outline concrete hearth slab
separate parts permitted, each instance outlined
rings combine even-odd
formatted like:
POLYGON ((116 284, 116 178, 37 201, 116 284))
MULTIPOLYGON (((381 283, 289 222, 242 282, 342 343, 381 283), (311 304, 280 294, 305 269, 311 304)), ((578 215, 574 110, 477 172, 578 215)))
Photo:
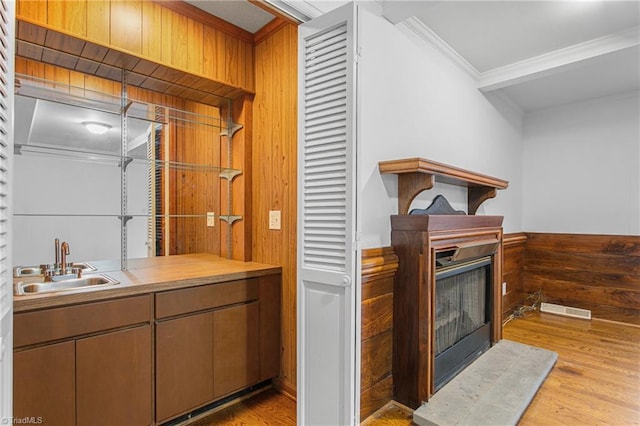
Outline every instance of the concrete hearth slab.
POLYGON ((486 425, 497 426, 516 425, 537 391, 553 367, 557 359, 557 353, 507 340, 503 340, 493 346, 442 388, 426 403, 417 409, 412 416, 415 424, 423 426, 441 426, 464 425, 475 426, 486 425))

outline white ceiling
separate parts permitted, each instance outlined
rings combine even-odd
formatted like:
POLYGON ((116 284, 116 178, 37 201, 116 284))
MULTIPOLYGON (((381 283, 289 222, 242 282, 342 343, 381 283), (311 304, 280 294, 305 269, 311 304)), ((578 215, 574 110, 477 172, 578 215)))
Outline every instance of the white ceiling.
MULTIPOLYGON (((376 0, 386 18, 394 24, 408 26, 428 43, 434 45, 449 56, 478 81, 478 89, 486 93, 494 93, 506 98, 523 113, 553 106, 631 91, 640 90, 640 1, 588 0, 489 1, 376 0)), ((190 3, 254 33, 270 19, 269 14, 245 0, 197 0, 190 3)), ((304 16, 312 18, 348 2, 333 0, 266 0, 285 12, 290 11, 297 17, 304 16)))
POLYGON ((409 26, 426 41, 446 53, 478 81, 478 88, 485 93, 495 93, 507 98, 524 113, 544 108, 632 91, 640 89, 640 1, 581 0, 563 1, 387 1, 382 2, 383 14, 394 24, 409 26))
POLYGON ((274 18, 273 15, 246 0, 185 0, 185 2, 197 7, 212 15, 216 16, 241 28, 253 34, 274 18))
POLYGON ((622 31, 638 25, 640 2, 588 1, 454 1, 450 2, 421 2, 414 15, 481 73, 522 61, 622 31))

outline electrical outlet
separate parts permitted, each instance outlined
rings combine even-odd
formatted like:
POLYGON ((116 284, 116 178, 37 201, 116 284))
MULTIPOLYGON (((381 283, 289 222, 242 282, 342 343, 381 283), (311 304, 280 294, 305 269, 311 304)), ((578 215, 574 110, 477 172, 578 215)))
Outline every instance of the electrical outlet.
POLYGON ((281 211, 279 210, 270 210, 269 213, 269 229, 274 230, 280 230, 281 228, 281 211))
POLYGON ((507 284, 508 283, 504 282, 502 284, 502 295, 506 295, 507 291, 507 284))
POLYGON ((215 213, 213 212, 207 212, 207 227, 215 227, 215 213))

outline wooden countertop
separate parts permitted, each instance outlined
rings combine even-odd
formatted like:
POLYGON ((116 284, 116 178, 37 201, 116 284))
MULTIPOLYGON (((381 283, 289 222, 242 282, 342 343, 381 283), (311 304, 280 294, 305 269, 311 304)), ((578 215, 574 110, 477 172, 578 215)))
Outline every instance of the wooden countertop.
MULTIPOLYGON (((128 271, 119 270, 119 261, 89 262, 98 269, 97 273, 103 273, 116 280, 120 284, 95 288, 86 288, 38 294, 14 296, 14 313, 33 310, 135 295, 255 277, 277 273, 281 273, 281 267, 253 262, 245 262, 226 259, 210 254, 190 254, 128 260, 128 271)), ((27 279, 16 278, 13 282, 27 281, 27 279)))

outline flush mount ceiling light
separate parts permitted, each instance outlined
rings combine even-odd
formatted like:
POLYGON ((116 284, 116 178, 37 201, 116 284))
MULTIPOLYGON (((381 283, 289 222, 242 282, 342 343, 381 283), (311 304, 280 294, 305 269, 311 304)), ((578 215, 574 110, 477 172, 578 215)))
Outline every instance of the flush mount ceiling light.
POLYGON ((106 133, 110 128, 111 130, 111 126, 107 124, 99 122, 82 122, 82 124, 86 127, 89 132, 93 134, 100 135, 106 133))

